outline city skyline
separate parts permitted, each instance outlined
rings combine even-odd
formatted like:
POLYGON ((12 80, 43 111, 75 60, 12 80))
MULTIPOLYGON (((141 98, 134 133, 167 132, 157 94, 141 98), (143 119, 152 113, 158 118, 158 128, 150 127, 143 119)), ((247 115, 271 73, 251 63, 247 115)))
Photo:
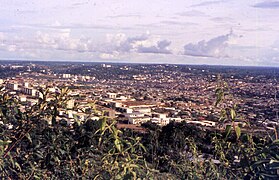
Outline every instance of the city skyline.
POLYGON ((59 1, 23 1, 15 0, 11 1, 3 0, 1 4, 0 31, 0 59, 7 60, 43 60, 48 61, 57 60, 101 62, 157 63, 194 64, 260 66, 279 66, 279 27, 275 22, 279 22, 279 1, 268 1, 264 0, 250 1, 215 0, 211 1, 159 1, 155 0, 151 1, 119 1, 79 0, 71 1, 67 0, 59 1))

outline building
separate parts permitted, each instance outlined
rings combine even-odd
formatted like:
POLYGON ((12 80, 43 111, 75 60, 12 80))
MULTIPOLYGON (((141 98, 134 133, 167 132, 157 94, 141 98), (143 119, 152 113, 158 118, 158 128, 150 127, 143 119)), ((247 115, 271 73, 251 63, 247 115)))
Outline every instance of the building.
POLYGON ((62 74, 62 77, 65 78, 71 78, 71 74, 62 74))
POLYGON ((73 99, 71 99, 67 101, 66 106, 67 104, 66 108, 69 109, 73 109, 75 105, 75 100, 73 99))
POLYGON ((7 88, 12 90, 17 91, 18 89, 18 84, 16 83, 8 83, 6 86, 7 88))
POLYGON ((37 90, 32 88, 28 88, 24 87, 22 90, 22 93, 27 94, 25 95, 36 96, 37 90))
POLYGON ((108 98, 112 99, 116 99, 117 95, 117 93, 107 93, 108 97, 108 98))
POLYGON ((23 86, 27 88, 29 87, 29 83, 28 82, 24 82, 23 86))
POLYGON ((132 113, 128 113, 124 114, 125 116, 128 120, 129 124, 141 124, 150 120, 150 117, 147 117, 143 114, 138 112, 134 112, 132 113))

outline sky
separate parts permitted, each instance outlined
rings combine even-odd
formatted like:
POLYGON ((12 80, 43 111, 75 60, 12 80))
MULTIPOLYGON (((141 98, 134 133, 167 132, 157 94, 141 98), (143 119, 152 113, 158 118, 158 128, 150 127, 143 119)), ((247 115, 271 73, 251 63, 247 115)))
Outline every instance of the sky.
POLYGON ((0 0, 0 60, 39 60, 48 61, 61 60, 70 61, 148 63, 230 65, 241 66, 279 66, 279 1, 272 0, 139 0, 22 0, 0 0))

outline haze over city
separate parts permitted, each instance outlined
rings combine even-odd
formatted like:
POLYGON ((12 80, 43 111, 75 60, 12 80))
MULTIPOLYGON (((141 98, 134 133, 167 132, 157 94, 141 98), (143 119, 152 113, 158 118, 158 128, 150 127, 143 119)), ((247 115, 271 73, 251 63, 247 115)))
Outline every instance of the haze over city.
POLYGON ((172 1, 168 0, 138 1, 133 0, 127 1, 121 0, 117 1, 109 0, 105 1, 97 0, 66 0, 60 1, 24 0, 2 0, 0 9, 1 13, 0 22, 0 60, 35 60, 52 61, 57 60, 72 61, 150 63, 202 64, 218 65, 257 66, 279 66, 279 24, 279 1, 255 0, 243 1, 239 0, 189 1, 180 0, 172 1))

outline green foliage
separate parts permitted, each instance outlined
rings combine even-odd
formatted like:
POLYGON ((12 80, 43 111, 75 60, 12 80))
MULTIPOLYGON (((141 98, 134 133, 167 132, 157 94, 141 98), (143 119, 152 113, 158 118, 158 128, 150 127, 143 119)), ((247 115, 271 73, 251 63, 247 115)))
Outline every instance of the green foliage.
POLYGON ((123 132, 119 130, 115 127, 116 122, 114 121, 111 123, 107 123, 106 119, 101 120, 101 128, 94 133, 100 136, 98 145, 100 149, 103 149, 104 154, 105 154, 101 160, 101 164, 103 169, 103 173, 98 175, 94 178, 100 177, 104 178, 106 174, 111 179, 135 179, 138 177, 142 176, 142 177, 150 175, 151 172, 148 167, 143 156, 146 151, 145 147, 142 145, 140 137, 126 137, 122 136, 123 132))
MULTIPOLYGON (((67 95, 68 89, 61 89, 59 93, 51 94, 47 91, 40 91, 43 95, 37 104, 22 111, 18 100, 5 93, 0 94, 0 119, 3 123, 0 127, 0 179, 103 179, 185 179, 267 179, 278 178, 279 160, 279 140, 269 138, 273 136, 262 136, 242 131, 234 122, 239 118, 237 114, 235 104, 225 104, 227 95, 227 85, 217 91, 217 101, 216 106, 221 106, 220 124, 225 122, 229 123, 224 129, 212 131, 196 126, 189 125, 184 122, 180 123, 173 122, 163 127, 150 123, 143 124, 147 131, 146 133, 139 133, 128 130, 118 130, 115 122, 102 118, 98 121, 87 120, 82 124, 78 118, 71 127, 64 119, 58 120, 58 113, 61 109, 65 110, 66 104, 69 99, 67 95)), ((92 104, 92 110, 86 111, 90 114, 97 113, 92 104)))
POLYGON ((1 119, 4 123, 0 125, 0 178, 23 179, 43 179, 47 178, 56 179, 73 179, 83 178, 90 179, 94 177, 108 179, 120 179, 129 177, 133 179, 140 176, 144 177, 148 177, 151 171, 148 168, 143 156, 145 149, 141 142, 141 137, 126 136, 122 136, 122 132, 116 128, 115 122, 107 122, 104 118, 99 121, 88 120, 82 124, 75 122, 71 128, 64 119, 57 121, 58 111, 65 108, 66 103, 69 98, 67 97, 68 89, 61 89, 59 93, 52 95, 47 91, 42 91, 43 95, 39 102, 24 112, 19 111, 19 102, 7 94, 1 95, 1 119))
POLYGON ((236 120, 241 121, 241 119, 237 119, 237 115, 236 111, 237 105, 234 101, 234 99, 232 95, 230 94, 230 90, 228 84, 220 79, 220 76, 218 79, 218 86, 215 92, 216 98, 215 106, 221 106, 220 116, 219 121, 219 128, 221 125, 221 127, 225 125, 226 138, 230 135, 232 128, 236 134, 237 139, 239 139, 241 135, 241 128, 237 125, 235 123, 236 120))

